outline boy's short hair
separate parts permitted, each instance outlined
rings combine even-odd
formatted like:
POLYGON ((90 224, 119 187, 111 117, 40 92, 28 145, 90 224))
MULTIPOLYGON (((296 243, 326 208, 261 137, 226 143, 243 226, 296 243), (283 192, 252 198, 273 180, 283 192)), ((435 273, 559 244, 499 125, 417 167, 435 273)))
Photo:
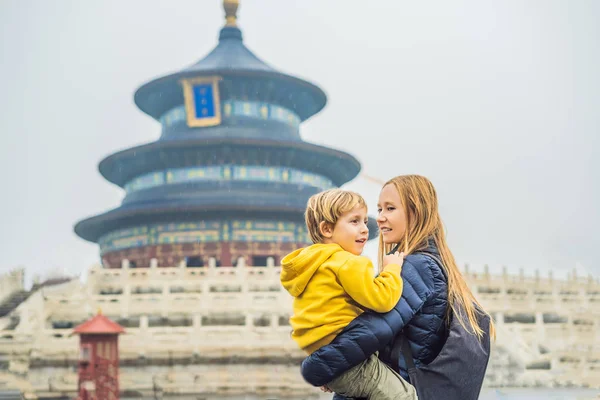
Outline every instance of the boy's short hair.
POLYGON ((324 238, 320 230, 320 226, 321 222, 325 222, 334 226, 342 214, 351 210, 358 205, 367 208, 366 202, 362 196, 355 192, 339 189, 332 189, 315 194, 310 197, 308 201, 305 213, 305 221, 309 235, 313 243, 322 243, 324 238))

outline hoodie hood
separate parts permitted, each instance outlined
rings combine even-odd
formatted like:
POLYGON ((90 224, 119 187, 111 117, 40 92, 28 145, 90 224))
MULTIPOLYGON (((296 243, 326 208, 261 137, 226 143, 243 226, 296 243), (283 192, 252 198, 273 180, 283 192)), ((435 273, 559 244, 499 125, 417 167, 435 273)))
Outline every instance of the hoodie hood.
POLYGON ((289 254, 282 259, 282 266, 280 279, 283 286, 293 297, 297 297, 302 294, 312 277, 322 264, 334 254, 344 250, 337 244, 314 244, 308 247, 299 249, 289 254))

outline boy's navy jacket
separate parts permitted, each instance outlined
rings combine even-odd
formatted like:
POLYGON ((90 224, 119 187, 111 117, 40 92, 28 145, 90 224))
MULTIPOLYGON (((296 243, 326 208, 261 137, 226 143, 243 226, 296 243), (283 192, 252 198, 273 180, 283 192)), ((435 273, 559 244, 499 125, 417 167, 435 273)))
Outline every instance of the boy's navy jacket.
POLYGON ((423 253, 416 253, 405 257, 401 274, 404 284, 402 297, 393 310, 384 314, 367 311, 356 318, 329 344, 314 352, 303 361, 301 371, 305 380, 315 386, 325 385, 349 369, 361 363, 378 350, 381 359, 399 372, 405 379, 409 379, 406 363, 400 352, 401 339, 398 335, 401 331, 410 344, 416 367, 423 363, 427 364, 437 356, 444 344, 447 334, 447 326, 444 319, 448 305, 447 279, 441 268, 433 258, 424 253, 429 253, 439 259, 439 253, 435 245, 431 244, 423 253))

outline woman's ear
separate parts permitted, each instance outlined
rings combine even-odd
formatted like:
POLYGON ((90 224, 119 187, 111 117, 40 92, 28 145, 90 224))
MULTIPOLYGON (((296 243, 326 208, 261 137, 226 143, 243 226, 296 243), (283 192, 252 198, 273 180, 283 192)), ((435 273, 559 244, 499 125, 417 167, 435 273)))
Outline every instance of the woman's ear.
POLYGON ((324 238, 331 238, 333 234, 333 227, 330 223, 323 221, 319 223, 319 230, 321 234, 324 238))

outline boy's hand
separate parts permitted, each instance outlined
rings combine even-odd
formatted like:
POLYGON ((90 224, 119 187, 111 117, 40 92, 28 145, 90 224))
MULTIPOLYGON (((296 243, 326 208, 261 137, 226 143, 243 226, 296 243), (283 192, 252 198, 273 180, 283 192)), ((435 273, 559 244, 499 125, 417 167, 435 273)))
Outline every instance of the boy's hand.
POLYGON ((385 255, 383 259, 383 267, 387 266, 389 264, 396 264, 402 267, 404 259, 404 253, 396 252, 394 253, 389 255, 385 255))

